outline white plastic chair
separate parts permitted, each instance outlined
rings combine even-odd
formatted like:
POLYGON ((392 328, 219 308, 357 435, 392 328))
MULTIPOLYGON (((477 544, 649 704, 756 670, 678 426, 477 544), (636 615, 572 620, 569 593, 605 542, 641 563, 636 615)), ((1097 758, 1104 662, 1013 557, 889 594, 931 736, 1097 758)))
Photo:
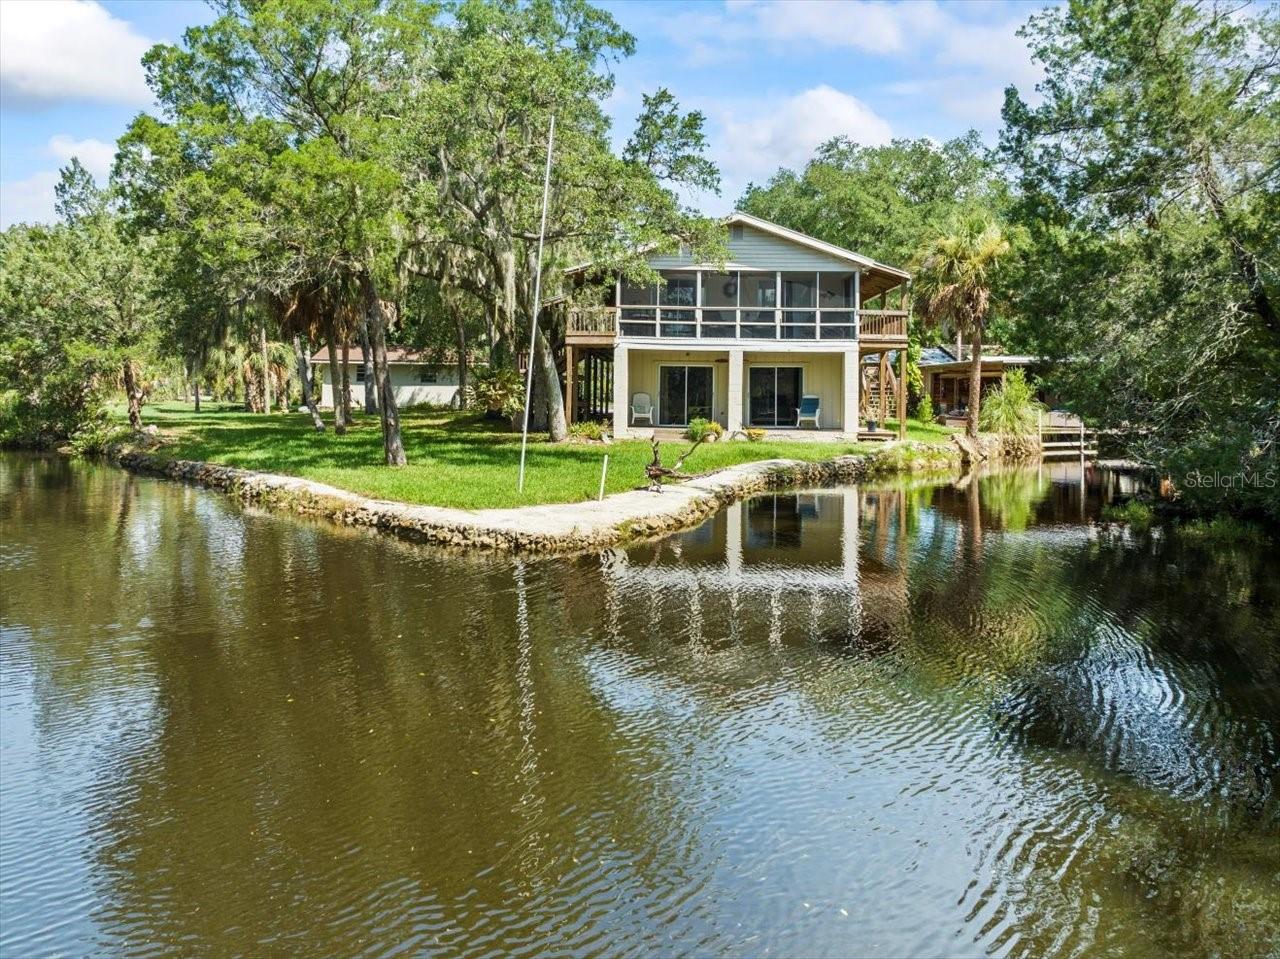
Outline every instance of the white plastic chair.
POLYGON ((653 423, 653 409, 650 395, 642 391, 633 395, 631 407, 631 415, 633 424, 642 419, 646 420, 652 427, 653 423))
POLYGON ((797 410, 797 428, 807 421, 812 423, 815 429, 820 429, 819 419, 820 415, 820 398, 815 395, 804 395, 801 400, 800 406, 797 410))

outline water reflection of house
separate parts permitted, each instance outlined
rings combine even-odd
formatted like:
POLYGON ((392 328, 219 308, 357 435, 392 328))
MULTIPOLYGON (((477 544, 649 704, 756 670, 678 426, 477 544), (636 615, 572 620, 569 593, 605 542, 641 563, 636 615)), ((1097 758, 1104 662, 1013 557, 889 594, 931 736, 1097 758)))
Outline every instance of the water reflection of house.
POLYGON ((608 554, 604 563, 605 580, 613 598, 626 597, 628 602, 648 599, 656 606, 681 602, 705 624, 704 607, 729 601, 726 614, 734 618, 729 633, 738 627, 738 620, 759 621, 754 610, 761 607, 772 637, 779 638, 792 625, 802 625, 805 633, 847 637, 861 632, 865 607, 875 604, 877 619, 890 609, 906 614, 905 553, 891 547, 900 540, 902 494, 896 491, 866 492, 852 487, 770 495, 732 504, 692 531, 648 546, 608 554))

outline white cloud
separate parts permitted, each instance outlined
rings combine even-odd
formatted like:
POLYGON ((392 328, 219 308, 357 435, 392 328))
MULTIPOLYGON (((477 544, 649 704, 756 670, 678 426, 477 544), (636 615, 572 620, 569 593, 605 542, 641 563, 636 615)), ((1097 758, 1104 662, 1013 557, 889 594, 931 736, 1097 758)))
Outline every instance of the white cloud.
MULTIPOLYGON (((0 182, 0 230, 19 222, 31 223, 52 221, 55 217, 55 198, 54 189, 60 178, 59 169, 38 171, 24 178, 0 182)), ((92 138, 78 140, 66 134, 59 134, 50 138, 43 151, 58 160, 60 169, 75 156, 98 181, 104 181, 109 175, 115 152, 116 145, 92 138)))
POLYGON ((1018 29, 1033 7, 998 2, 941 4, 932 0, 900 3, 860 0, 726 0, 723 9, 672 16, 665 28, 673 43, 684 49, 687 63, 694 67, 759 55, 803 61, 830 54, 831 49, 855 49, 862 60, 886 62, 891 58, 896 81, 879 88, 905 101, 928 101, 921 105, 988 132, 998 127, 1004 87, 1016 83, 1024 97, 1035 103, 1034 85, 1043 77, 1018 29))
POLYGON ((990 24, 955 23, 944 33, 938 58, 941 63, 978 68, 982 73, 1002 77, 1006 83, 1012 83, 1030 89, 1043 78, 1043 69, 1032 61, 1031 52, 1025 40, 1016 34, 1024 19, 1015 19, 1004 23, 990 24))
POLYGON ((152 42, 92 0, 0 0, 0 98, 6 107, 33 109, 69 101, 89 101, 144 105, 152 102, 140 60, 152 42))
POLYGON ((781 166, 800 167, 811 157, 816 147, 834 136, 845 135, 866 146, 887 143, 892 135, 890 124, 857 98, 826 85, 820 85, 790 97, 708 106, 708 112, 719 128, 711 133, 713 151, 724 172, 726 199, 733 200, 748 180, 761 180, 773 174, 781 166))
POLYGON ((0 182, 0 229, 5 229, 16 223, 29 223, 48 222, 54 219, 54 188, 60 179, 57 171, 39 171, 31 176, 18 180, 0 182))
POLYGON ((92 138, 76 140, 66 134, 57 134, 48 141, 47 150, 60 161, 60 165, 66 165, 73 157, 77 158, 96 179, 103 180, 109 175, 116 151, 116 145, 92 138))

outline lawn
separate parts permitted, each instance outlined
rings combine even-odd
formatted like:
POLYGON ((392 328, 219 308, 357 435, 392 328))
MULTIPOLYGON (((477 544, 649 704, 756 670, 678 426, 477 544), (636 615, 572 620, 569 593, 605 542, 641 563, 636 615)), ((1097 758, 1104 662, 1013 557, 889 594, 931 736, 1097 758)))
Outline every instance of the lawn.
MULTIPOLYGON (((346 436, 336 436, 331 430, 316 434, 306 413, 250 414, 234 408, 206 403, 198 415, 188 403, 156 403, 143 408, 144 423, 154 424, 177 441, 164 451, 173 456, 307 478, 372 497, 415 503, 473 509, 587 500, 596 496, 604 454, 610 456, 606 492, 619 492, 645 484, 643 468, 652 454, 648 441, 549 444, 540 436, 530 436, 524 494, 516 492, 521 437, 475 413, 409 409, 402 412, 402 433, 409 465, 400 469, 383 466, 379 418, 359 414, 346 436)), ((756 443, 740 441, 703 444, 684 465, 687 472, 700 473, 739 463, 772 458, 819 460, 874 448, 871 444, 764 440, 756 443)), ((945 428, 910 422, 908 438, 940 443, 948 433, 945 428)), ((671 464, 688 443, 664 442, 664 462, 671 464)))

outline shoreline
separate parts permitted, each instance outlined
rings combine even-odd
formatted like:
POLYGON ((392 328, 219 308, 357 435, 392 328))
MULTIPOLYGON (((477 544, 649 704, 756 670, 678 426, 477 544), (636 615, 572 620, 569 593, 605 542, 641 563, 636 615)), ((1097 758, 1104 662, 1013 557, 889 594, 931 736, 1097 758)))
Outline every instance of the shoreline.
POLYGON ((875 475, 945 472, 958 466, 959 456, 953 448, 910 442, 892 442, 870 453, 842 455, 819 461, 772 459, 727 467, 680 483, 667 485, 658 494, 643 488, 612 494, 602 500, 476 510, 419 505, 376 499, 307 479, 197 461, 174 459, 128 447, 109 448, 104 459, 132 473, 167 479, 222 492, 250 504, 301 515, 322 517, 341 525, 366 527, 414 541, 466 551, 545 556, 582 552, 666 535, 694 526, 728 504, 768 490, 853 482, 875 475))

